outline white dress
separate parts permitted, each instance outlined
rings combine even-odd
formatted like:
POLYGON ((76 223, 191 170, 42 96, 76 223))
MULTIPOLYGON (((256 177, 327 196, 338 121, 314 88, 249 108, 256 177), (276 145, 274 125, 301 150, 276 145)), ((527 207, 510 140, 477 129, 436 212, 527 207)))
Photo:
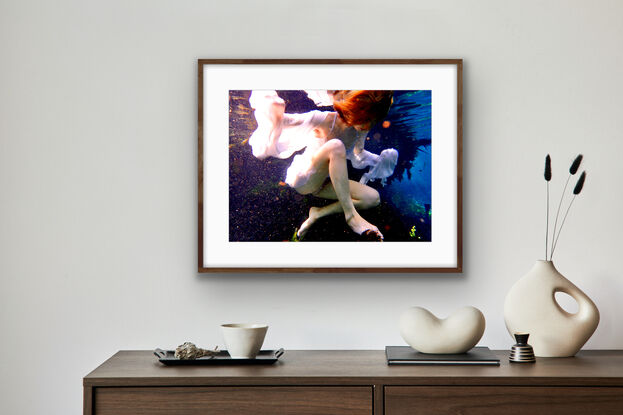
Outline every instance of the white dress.
MULTIPOLYGON (((253 155, 260 159, 275 157, 283 159, 289 158, 294 153, 305 148, 304 152, 295 156, 287 171, 285 183, 294 188, 302 187, 315 171, 312 162, 312 157, 321 146, 326 142, 326 138, 319 138, 315 136, 314 131, 326 118, 332 112, 324 112, 316 110, 300 114, 284 114, 280 125, 274 125, 272 113, 275 109, 274 105, 285 103, 274 91, 253 91, 249 99, 250 104, 254 111, 258 126, 249 139, 253 155)), ((392 175, 397 162, 398 152, 394 149, 383 150, 379 156, 363 149, 357 156, 353 151, 356 139, 350 147, 346 149, 346 158, 351 161, 354 168, 361 169, 370 166, 369 171, 362 176, 360 182, 364 184, 371 180, 379 179, 384 186, 386 178, 392 175)), ((314 91, 307 94, 318 103, 317 98, 323 97, 322 105, 326 105, 326 99, 329 95, 314 91)))

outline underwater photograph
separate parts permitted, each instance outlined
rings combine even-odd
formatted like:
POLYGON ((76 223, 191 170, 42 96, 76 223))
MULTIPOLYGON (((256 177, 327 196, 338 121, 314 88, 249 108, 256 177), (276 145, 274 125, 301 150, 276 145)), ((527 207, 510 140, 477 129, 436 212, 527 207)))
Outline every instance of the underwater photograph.
POLYGON ((229 242, 430 242, 432 216, 431 193, 431 113, 432 95, 430 90, 277 90, 229 90, 229 242))

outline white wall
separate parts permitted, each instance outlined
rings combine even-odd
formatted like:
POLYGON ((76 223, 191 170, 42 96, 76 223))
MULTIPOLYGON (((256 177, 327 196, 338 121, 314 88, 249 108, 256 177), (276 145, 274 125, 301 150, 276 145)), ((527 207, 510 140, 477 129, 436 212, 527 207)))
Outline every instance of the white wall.
POLYGON ((547 151, 553 155, 557 185, 561 186, 565 169, 577 152, 583 152, 589 175, 585 190, 574 206, 556 260, 560 270, 592 297, 601 310, 602 321, 586 348, 623 348, 621 259, 623 155, 622 1, 395 1, 388 4, 373 0, 317 1, 46 1, 0 0, 0 412, 4 414, 79 414, 82 407, 81 378, 117 350, 172 347, 188 339, 205 346, 220 344, 219 322, 264 321, 270 324, 266 347, 362 349, 402 343, 396 327, 399 314, 410 305, 422 305, 441 315, 466 304, 480 307, 488 320, 481 344, 504 349, 512 345, 502 319, 503 299, 510 286, 542 256, 544 218, 542 164, 547 151), (464 273, 460 275, 196 275, 196 58, 279 58, 464 58, 464 273))

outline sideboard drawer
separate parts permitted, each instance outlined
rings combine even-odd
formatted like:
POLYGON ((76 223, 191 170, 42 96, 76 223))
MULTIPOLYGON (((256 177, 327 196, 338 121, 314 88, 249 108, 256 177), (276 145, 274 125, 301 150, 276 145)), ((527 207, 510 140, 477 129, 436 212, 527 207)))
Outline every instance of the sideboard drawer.
POLYGON ((372 415, 373 387, 306 387, 266 387, 243 386, 239 387, 95 387, 94 415, 171 415, 197 415, 201 414, 218 415, 372 415))
POLYGON ((474 387, 450 386, 446 387, 420 386, 387 386, 385 390, 385 415, 468 415, 495 414, 516 415, 584 415, 588 414, 619 415, 623 413, 623 387, 532 387, 478 386, 474 387))

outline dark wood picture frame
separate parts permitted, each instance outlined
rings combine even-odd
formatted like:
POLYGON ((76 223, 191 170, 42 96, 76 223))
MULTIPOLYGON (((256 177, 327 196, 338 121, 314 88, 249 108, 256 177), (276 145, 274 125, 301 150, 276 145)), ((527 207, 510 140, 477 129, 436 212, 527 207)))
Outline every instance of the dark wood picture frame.
POLYGON ((198 66, 198 273, 205 273, 461 273, 463 260, 462 243, 463 236, 462 215, 462 107, 462 70, 463 63, 462 59, 198 59, 198 66), (456 66, 456 133, 457 137, 456 150, 456 169, 457 173, 456 184, 457 193, 456 198, 457 205, 456 250, 456 265, 447 267, 269 267, 248 267, 244 266, 220 267, 206 266, 204 260, 204 167, 204 124, 203 120, 204 108, 204 65, 341 65, 343 64, 354 65, 451 65, 456 66))

